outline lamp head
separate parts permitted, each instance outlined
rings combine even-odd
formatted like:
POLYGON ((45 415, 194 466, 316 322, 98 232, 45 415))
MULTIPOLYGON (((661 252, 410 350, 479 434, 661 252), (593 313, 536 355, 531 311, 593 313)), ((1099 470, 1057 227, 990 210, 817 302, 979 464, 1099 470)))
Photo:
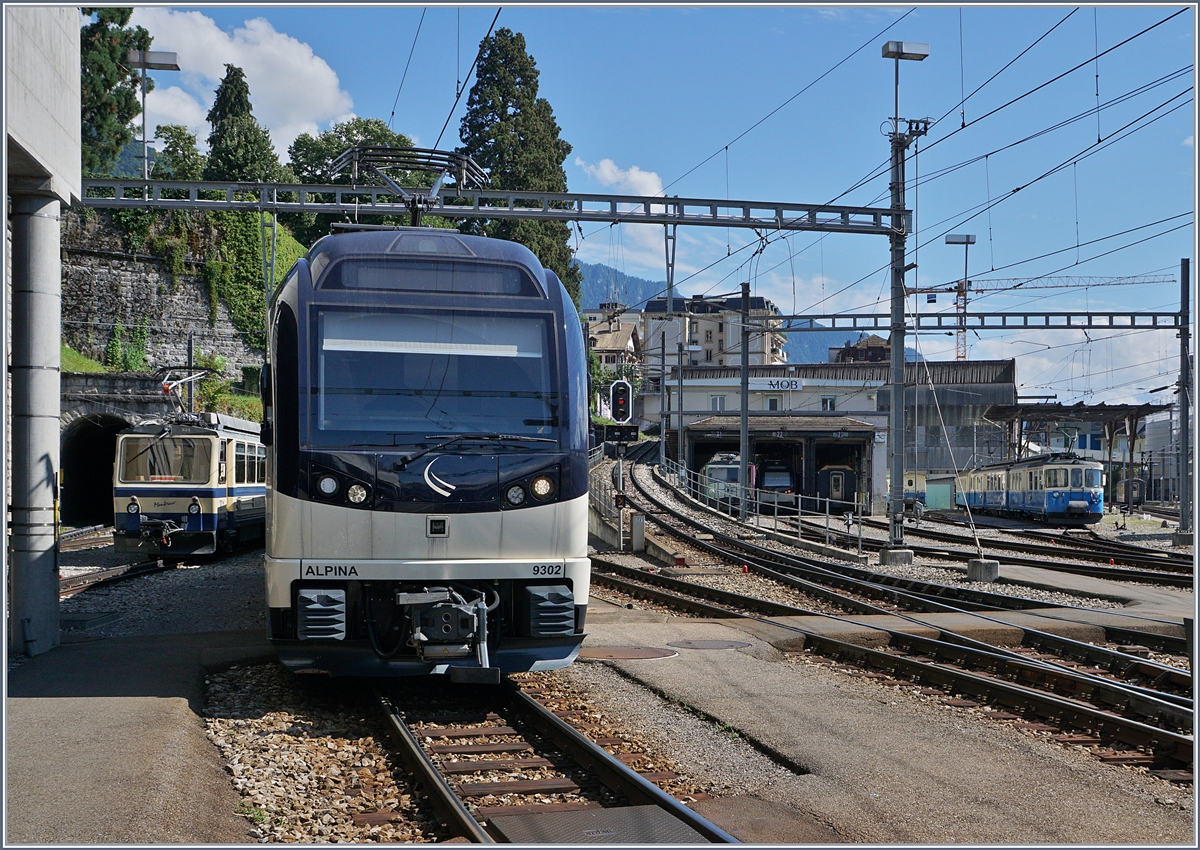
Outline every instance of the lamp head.
POLYGON ((929 45, 925 43, 894 41, 889 41, 882 48, 882 58, 890 58, 920 61, 925 59, 929 54, 929 45))

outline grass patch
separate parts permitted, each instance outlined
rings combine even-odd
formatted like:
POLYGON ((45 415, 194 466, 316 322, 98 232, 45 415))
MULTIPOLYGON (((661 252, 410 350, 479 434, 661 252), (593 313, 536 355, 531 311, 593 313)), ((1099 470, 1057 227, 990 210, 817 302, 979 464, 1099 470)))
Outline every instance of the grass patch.
POLYGON ((109 371, 104 365, 82 354, 64 344, 60 346, 61 372, 82 373, 105 373, 109 371))

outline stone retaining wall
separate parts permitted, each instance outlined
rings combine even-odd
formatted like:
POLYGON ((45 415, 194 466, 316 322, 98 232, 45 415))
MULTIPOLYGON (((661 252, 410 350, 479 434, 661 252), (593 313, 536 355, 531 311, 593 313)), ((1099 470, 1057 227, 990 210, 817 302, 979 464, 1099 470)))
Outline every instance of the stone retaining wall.
POLYGON ((225 378, 240 381, 243 366, 261 367, 264 352, 248 346, 232 323, 223 302, 218 302, 216 327, 210 326, 208 290, 199 275, 199 256, 189 249, 184 273, 174 280, 164 260, 148 254, 131 254, 126 251, 121 234, 101 212, 85 216, 73 209, 64 216, 62 240, 62 293, 63 343, 101 363, 118 318, 125 328, 125 340, 142 316, 150 319, 146 349, 149 372, 164 366, 186 365, 188 336, 192 335, 196 353, 221 354, 226 360, 225 378))

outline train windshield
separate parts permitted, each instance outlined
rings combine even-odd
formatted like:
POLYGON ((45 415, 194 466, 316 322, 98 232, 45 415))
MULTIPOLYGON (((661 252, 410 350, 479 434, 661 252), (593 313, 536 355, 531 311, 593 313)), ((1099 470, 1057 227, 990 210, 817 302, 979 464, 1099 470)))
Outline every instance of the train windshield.
POLYGON ((161 482, 206 483, 210 477, 212 441, 204 438, 160 437, 149 435, 125 437, 121 442, 119 469, 121 481, 127 483, 161 482))
POLYGON ((1092 488, 1100 487, 1102 484, 1101 469, 1090 469, 1084 469, 1085 486, 1092 488))
POLYGON ((559 404, 549 315, 442 311, 430 313, 373 312, 325 309, 317 317, 309 437, 312 445, 401 445, 432 434, 493 433, 558 439, 559 404))
POLYGON ((707 473, 710 478, 715 481, 736 483, 739 476, 739 467, 710 467, 707 473))

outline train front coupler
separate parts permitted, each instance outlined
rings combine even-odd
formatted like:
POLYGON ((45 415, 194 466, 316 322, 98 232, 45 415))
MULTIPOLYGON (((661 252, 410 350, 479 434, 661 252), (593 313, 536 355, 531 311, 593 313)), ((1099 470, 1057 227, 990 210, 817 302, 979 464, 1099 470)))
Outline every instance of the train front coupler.
POLYGON ((141 538, 148 540, 156 540, 161 548, 166 549, 172 547, 172 536, 177 533, 185 531, 184 527, 169 519, 161 520, 150 520, 143 518, 141 525, 141 538))
POLYGON ((417 592, 397 591, 396 605, 405 608, 410 629, 407 642, 424 662, 460 661, 474 655, 479 667, 451 665, 447 671, 451 681, 481 684, 499 684, 500 669, 490 665, 487 641, 487 613, 499 605, 499 594, 495 594, 495 600, 489 605, 486 592, 480 591, 471 601, 452 588, 434 587, 417 592))

